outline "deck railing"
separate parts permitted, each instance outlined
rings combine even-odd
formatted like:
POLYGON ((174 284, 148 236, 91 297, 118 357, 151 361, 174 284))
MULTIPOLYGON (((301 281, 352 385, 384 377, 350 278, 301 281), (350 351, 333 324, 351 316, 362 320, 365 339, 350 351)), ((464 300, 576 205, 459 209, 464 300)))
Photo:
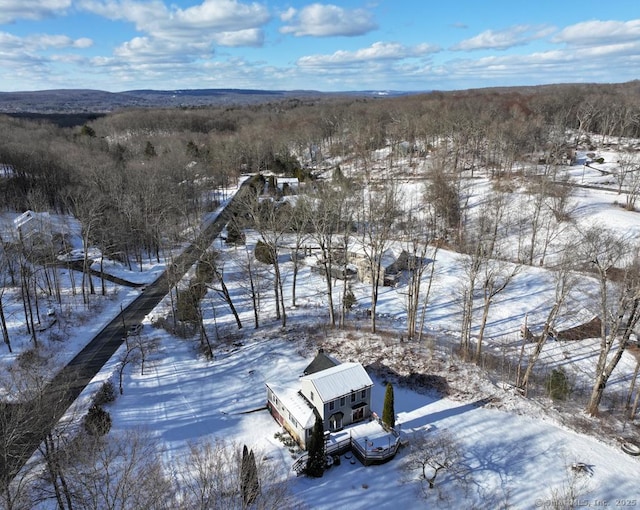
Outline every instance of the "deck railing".
POLYGON ((399 438, 395 438, 394 442, 387 447, 366 448, 366 441, 364 447, 360 442, 355 439, 351 441, 351 446, 354 452, 365 465, 384 462, 394 457, 399 449, 400 443, 399 438))
MULTIPOLYGON (((384 448, 377 447, 375 448, 368 448, 359 443, 358 438, 348 437, 336 442, 325 441, 325 451, 326 455, 332 455, 338 453, 342 453, 351 450, 361 461, 365 465, 380 463, 386 462, 395 456, 401 444, 399 435, 396 431, 392 429, 392 433, 395 439, 388 447, 384 448)), ((293 463, 292 470, 296 472, 297 476, 301 475, 306 467, 308 457, 308 453, 306 451, 293 463)))

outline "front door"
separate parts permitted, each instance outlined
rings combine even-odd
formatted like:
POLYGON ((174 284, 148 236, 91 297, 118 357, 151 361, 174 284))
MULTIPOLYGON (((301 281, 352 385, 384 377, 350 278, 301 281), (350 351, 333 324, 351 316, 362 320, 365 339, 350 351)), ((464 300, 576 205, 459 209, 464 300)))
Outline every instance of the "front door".
POLYGON ((334 431, 339 430, 343 428, 343 413, 339 412, 332 415, 329 420, 329 426, 331 431, 334 431))
POLYGON ((355 422, 360 421, 364 419, 365 410, 365 406, 362 406, 352 410, 352 422, 355 422))

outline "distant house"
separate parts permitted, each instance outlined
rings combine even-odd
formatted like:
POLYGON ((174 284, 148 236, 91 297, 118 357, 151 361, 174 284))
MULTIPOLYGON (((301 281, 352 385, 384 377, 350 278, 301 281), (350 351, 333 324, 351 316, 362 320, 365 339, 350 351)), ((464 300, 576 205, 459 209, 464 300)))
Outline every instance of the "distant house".
POLYGON ((275 184, 278 190, 282 193, 288 191, 292 193, 297 194, 299 190, 300 183, 298 178, 280 177, 275 177, 275 184))
MULTIPOLYGON (((335 279, 343 280, 347 279, 349 280, 353 278, 357 275, 357 272, 354 265, 350 264, 345 266, 345 265, 333 262, 330 269, 331 277, 335 279)), ((316 260, 315 264, 309 266, 312 272, 320 274, 324 276, 326 273, 326 269, 324 265, 321 260, 316 260)))
POLYGON ((373 384, 367 373, 360 363, 341 363, 320 351, 316 357, 305 370, 297 386, 283 386, 267 382, 267 407, 276 421, 282 425, 304 450, 311 436, 317 415, 324 421, 324 429, 331 432, 340 430, 348 425, 368 419, 371 415, 371 391, 373 384))
POLYGON ((74 241, 74 237, 80 232, 80 224, 76 220, 65 216, 51 215, 47 212, 36 212, 28 210, 13 218, 13 227, 8 233, 7 240, 15 245, 19 245, 22 250, 27 249, 28 256, 33 260, 41 261, 45 258, 68 249, 74 241))
MULTIPOLYGON (((398 281, 401 271, 408 269, 409 254, 403 249, 388 248, 382 254, 380 261, 380 277, 379 281, 386 286, 393 286, 398 281)), ((372 274, 370 260, 370 255, 361 243, 351 243, 347 251, 347 260, 357 268, 358 279, 365 283, 371 283, 372 279, 372 274)))
POLYGON ((36 213, 30 210, 28 210, 16 217, 13 221, 15 229, 23 240, 27 239, 37 234, 51 237, 51 223, 49 213, 36 213))
MULTIPOLYGON (((63 234, 63 230, 53 220, 47 211, 38 213, 28 210, 16 217, 13 221, 15 232, 15 239, 35 252, 40 251, 54 251, 52 243, 56 235, 59 239, 63 234)), ((58 250, 62 247, 57 245, 54 249, 58 250)))

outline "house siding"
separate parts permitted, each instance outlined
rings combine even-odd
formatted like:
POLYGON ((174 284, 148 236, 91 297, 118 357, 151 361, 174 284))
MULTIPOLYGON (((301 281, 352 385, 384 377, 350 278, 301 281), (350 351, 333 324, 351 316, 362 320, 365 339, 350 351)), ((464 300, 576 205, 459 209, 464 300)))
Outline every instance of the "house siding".
POLYGON ((331 401, 325 403, 324 408, 324 422, 325 430, 333 430, 330 426, 331 417, 341 412, 343 415, 341 428, 368 418, 371 416, 371 408, 370 404, 371 388, 368 387, 357 391, 348 393, 331 401), (362 412, 353 412, 357 409, 363 409, 362 412), (331 402, 333 402, 333 409, 331 409, 331 402), (344 405, 342 402, 344 399, 344 405))

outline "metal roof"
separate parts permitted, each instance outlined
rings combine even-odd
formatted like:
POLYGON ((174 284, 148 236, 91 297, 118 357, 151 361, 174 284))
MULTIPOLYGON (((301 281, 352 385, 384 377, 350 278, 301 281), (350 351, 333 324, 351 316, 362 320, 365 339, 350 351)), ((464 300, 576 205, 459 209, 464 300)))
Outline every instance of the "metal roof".
POLYGON ((360 390, 373 386, 373 383, 365 370, 360 363, 347 362, 325 370, 301 377, 301 381, 310 381, 315 388, 317 393, 324 403, 360 390))

